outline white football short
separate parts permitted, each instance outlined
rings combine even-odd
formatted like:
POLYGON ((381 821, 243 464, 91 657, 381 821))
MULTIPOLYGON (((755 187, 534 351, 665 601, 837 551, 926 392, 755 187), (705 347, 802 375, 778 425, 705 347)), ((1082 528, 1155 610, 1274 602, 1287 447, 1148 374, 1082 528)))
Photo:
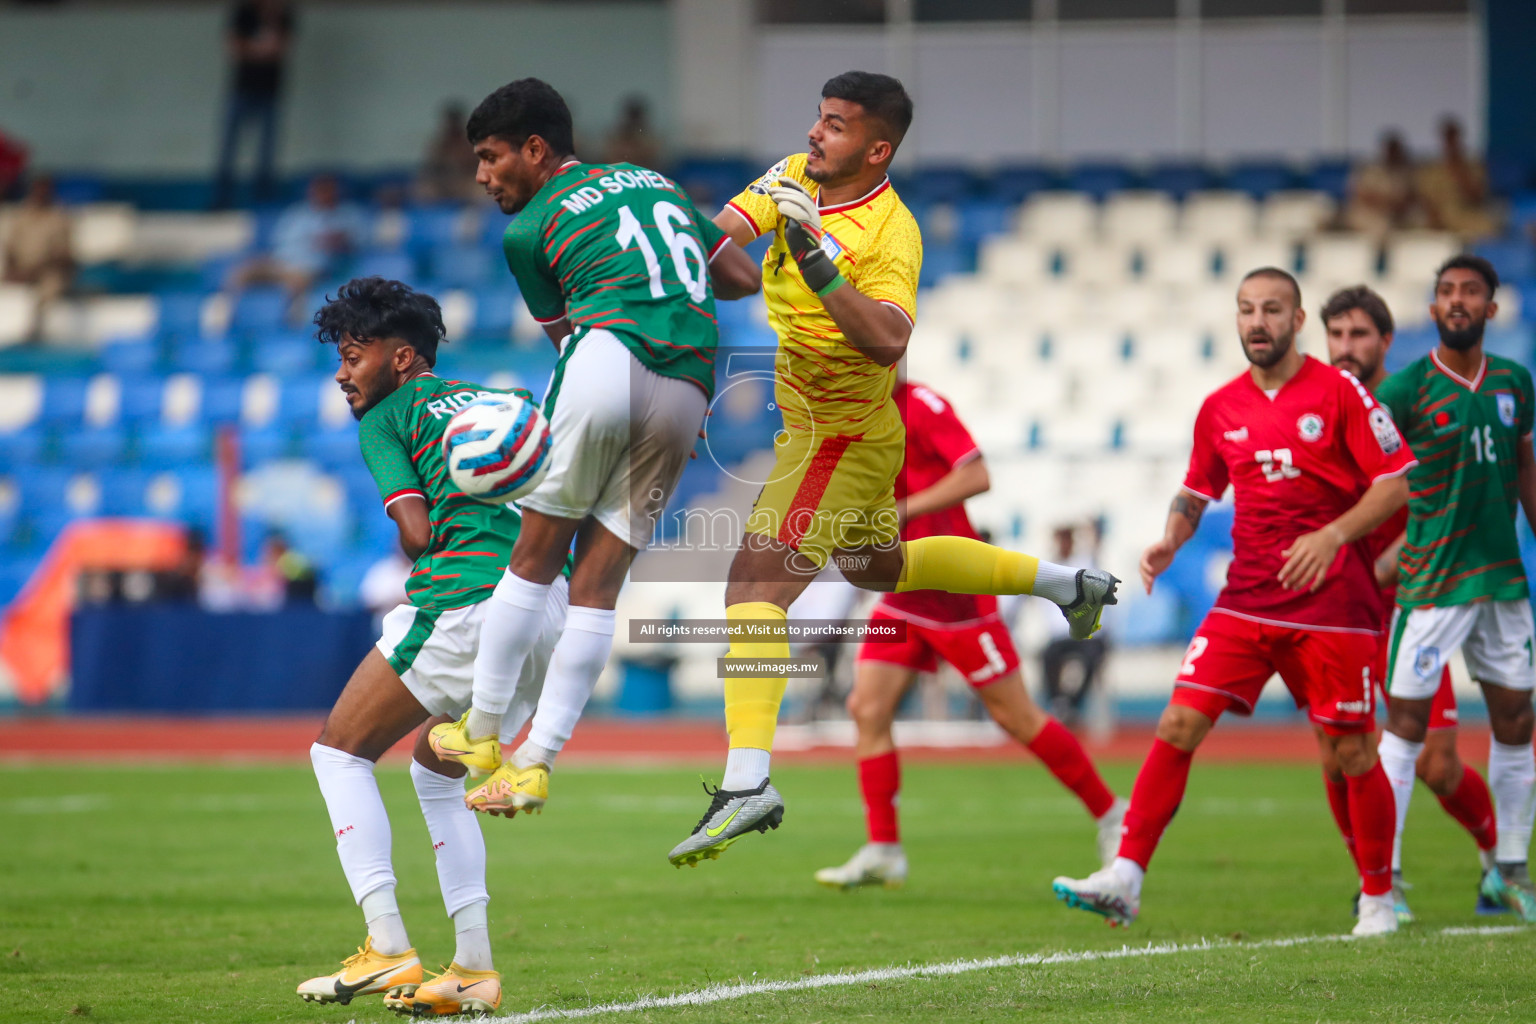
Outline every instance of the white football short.
MULTIPOLYGON (((376 645, 414 697, 430 713, 458 718, 470 706, 473 689, 473 669, 487 600, 460 608, 431 612, 405 603, 384 616, 382 634, 376 645)), ((550 588, 543 629, 523 665, 514 696, 503 719, 502 741, 512 740, 536 708, 551 654, 564 626, 568 601, 568 581, 561 575, 550 588)))
POLYGON ((662 376, 647 368, 610 332, 598 329, 584 335, 566 359, 550 425, 552 438, 547 475, 536 489, 518 502, 524 508, 559 518, 580 519, 589 515, 632 548, 643 550, 651 541, 655 519, 667 505, 693 450, 707 410, 707 400, 702 390, 690 381, 662 376))
POLYGON ((1529 601, 1515 600, 1436 607, 1399 608, 1394 612, 1388 694, 1401 699, 1424 700, 1432 698, 1439 686, 1442 670, 1458 647, 1462 651, 1470 676, 1476 681, 1524 691, 1536 690, 1536 649, 1536 630, 1529 601))

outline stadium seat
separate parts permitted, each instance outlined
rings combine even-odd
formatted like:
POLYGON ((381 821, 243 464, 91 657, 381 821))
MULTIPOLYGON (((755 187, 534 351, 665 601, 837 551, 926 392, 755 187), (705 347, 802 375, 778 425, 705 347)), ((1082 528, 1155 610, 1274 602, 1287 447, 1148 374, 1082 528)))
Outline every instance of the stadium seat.
POLYGON ((1107 198, 1103 204, 1100 220, 1101 232, 1106 240, 1132 246, 1148 246, 1163 243, 1173 235, 1178 209, 1172 198, 1165 193, 1152 191, 1121 191, 1107 198))
POLYGON ((1273 266, 1293 273, 1296 269, 1296 246, 1290 241, 1272 237, 1266 237, 1243 243, 1234 243, 1221 251, 1219 280, 1233 285, 1251 270, 1267 266, 1273 266))
POLYGON ((33 325, 36 307, 36 299, 32 288, 26 285, 6 283, 0 283, 0 348, 20 343, 28 338, 33 325))
POLYGON ((514 317, 523 303, 516 289, 502 283, 476 289, 474 293, 474 330, 484 333, 507 334, 511 331, 514 317))
POLYGON ((59 449, 65 465, 87 469, 111 465, 124 459, 128 443, 128 434, 122 427, 115 425, 101 426, 83 426, 77 429, 66 430, 59 436, 59 449))
POLYGON ((1052 188, 1057 183, 1057 175, 1052 169, 1031 165, 999 166, 984 184, 984 191, 994 198, 1017 205, 1035 193, 1052 188))
POLYGON ((1536 246, 1529 241, 1517 238, 1482 241, 1473 246, 1471 250, 1492 262, 1503 281, 1516 282, 1536 278, 1536 246))
POLYGON ((1269 161, 1242 162, 1229 168, 1225 176, 1225 182, 1228 188, 1249 193, 1258 199, 1294 186, 1295 179, 1291 169, 1281 162, 1269 161))
POLYGON ((118 399, 117 420, 122 423, 133 424, 160 418, 165 379, 158 376, 118 376, 118 399))
POLYGON ((433 250, 428 260, 433 280, 444 287, 471 290, 496 283, 497 274, 506 274, 504 262, 487 250, 476 248, 467 248, 461 245, 446 245, 433 250))
POLYGON ((1249 193, 1233 190, 1194 192, 1185 198, 1180 220, 1180 231, 1185 238, 1223 245, 1245 242, 1252 238, 1257 228, 1258 205, 1249 193))
POLYGON ((28 471, 41 460, 46 449, 46 436, 42 429, 34 426, 12 431, 0 431, 0 473, 11 474, 28 471))
POLYGON ((1155 165, 1146 175, 1146 185, 1150 189, 1165 193, 1182 201, 1187 195, 1209 188, 1212 180, 1211 172, 1204 164, 1179 162, 1155 165))
POLYGON ((1405 286, 1415 285, 1422 289, 1428 288, 1441 264, 1462 249, 1460 241, 1456 236, 1447 233, 1429 232, 1415 232, 1396 235, 1388 241, 1386 256, 1386 277, 1405 286))
POLYGON ((1216 251, 1208 240, 1187 238, 1176 240, 1166 240, 1158 244, 1146 246, 1141 251, 1142 277, 1154 285, 1183 286, 1202 284, 1213 279, 1216 265, 1216 251))
POLYGON ((102 346, 99 357, 101 368, 108 372, 119 374, 142 374, 153 370, 159 359, 159 345, 154 338, 141 337, 112 340, 102 346))
POLYGON ((1321 160, 1315 163, 1305 177, 1308 188, 1327 194, 1337 201, 1342 202, 1347 195, 1351 166, 1347 159, 1321 160))
POLYGON ((1018 230, 1019 235, 1027 240, 1046 245, 1074 244, 1095 237, 1097 228, 1098 209, 1090 197, 1078 192, 1037 192, 1022 207, 1018 230))
POLYGON ((979 249, 978 270, 985 278, 999 283, 1031 286, 1054 273, 1055 250, 1029 239, 1011 235, 991 238, 979 249))
POLYGON ((289 304, 287 294, 281 289, 269 287, 259 287, 244 291, 232 304, 228 324, 230 330, 255 335, 281 331, 286 326, 289 304))
POLYGON ((1339 233, 1315 236, 1306 242, 1302 264, 1305 274, 1313 280, 1369 283, 1378 277, 1379 254, 1375 240, 1363 235, 1339 233))
POLYGON ((1305 239, 1323 228, 1333 215, 1335 206, 1333 200, 1325 194, 1312 191, 1285 191, 1269 195, 1261 205, 1258 224, 1259 233, 1266 237, 1293 242, 1305 239))
POLYGON ((97 481, 100 491, 100 498, 96 510, 99 514, 107 516, 137 516, 146 513, 145 496, 150 476, 144 470, 117 468, 98 474, 97 481))
POLYGON ((239 441, 242 463, 247 468, 255 467, 268 462, 291 457, 294 449, 294 439, 292 433, 285 424, 275 422, 263 426, 247 427, 240 430, 239 441))
POLYGON ((212 455, 212 432, 205 424, 196 423, 174 426, 157 424, 147 428, 140 434, 137 445, 141 464, 153 468, 172 468, 205 461, 212 455))
POLYGON ((959 237, 962 242, 973 246, 984 239, 1007 234, 1012 228, 1017 207, 997 200, 969 199, 957 205, 959 221, 959 237))
POLYGON ((300 449, 302 455, 328 471, 355 463, 361 459, 357 430, 346 428, 338 428, 309 431, 302 434, 300 449))
POLYGON ((253 339, 248 349, 251 367, 258 372, 284 377, 297 374, 306 374, 314 370, 320 357, 326 354, 311 335, 294 332, 272 332, 253 339))
POLYGON ((406 228, 405 243, 411 252, 418 254, 462 246, 470 237, 475 226, 472 215, 463 207, 456 205, 435 205, 408 208, 405 213, 406 228))
POLYGON ((236 366, 240 353, 234 342, 226 338, 204 337, 194 334, 180 338, 172 348, 170 363, 172 369, 203 374, 220 374, 229 372, 236 366))
POLYGON ((291 426, 309 426, 318 420, 322 387, 336 388, 334 382, 312 373, 283 377, 280 383, 279 418, 291 426))
POLYGON ((354 260, 351 269, 353 277, 378 277, 405 282, 414 286, 417 278, 414 260, 406 252, 375 249, 360 253, 354 260))
POLYGON ((1101 201, 1111 193, 1131 188, 1134 184, 1134 176, 1124 165, 1117 163, 1084 163, 1071 168, 1066 175, 1066 183, 1069 188, 1101 201))
POLYGON ((1123 285, 1132 279, 1132 254, 1129 249, 1117 243, 1084 241, 1062 249, 1063 276, 1080 285, 1123 285))

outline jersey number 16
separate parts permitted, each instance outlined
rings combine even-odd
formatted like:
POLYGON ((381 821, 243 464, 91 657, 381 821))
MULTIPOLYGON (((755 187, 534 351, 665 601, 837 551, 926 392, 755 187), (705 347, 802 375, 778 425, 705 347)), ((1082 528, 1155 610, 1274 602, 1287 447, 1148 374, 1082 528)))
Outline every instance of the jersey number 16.
MULTIPOLYGON (((665 200, 656 203, 651 212, 655 227, 669 251, 676 275, 690 298, 696 302, 703 302, 707 295, 708 261, 699 242, 692 235, 678 231, 676 225, 689 223, 688 215, 674 203, 665 200), (697 262, 697 272, 690 266, 689 257, 697 262)), ((626 251, 634 244, 641 250, 649 276, 650 292, 653 298, 664 298, 665 292, 661 276, 661 265, 656 251, 633 210, 626 205, 619 208, 619 227, 615 237, 620 248, 626 251)))

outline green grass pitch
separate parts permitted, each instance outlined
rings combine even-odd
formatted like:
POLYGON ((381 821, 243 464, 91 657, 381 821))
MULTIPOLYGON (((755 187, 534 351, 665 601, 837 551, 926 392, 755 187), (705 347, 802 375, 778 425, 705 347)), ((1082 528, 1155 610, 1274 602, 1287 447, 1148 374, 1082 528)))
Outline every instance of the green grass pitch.
MULTIPOLYGON (((1072 1020, 1499 1021, 1536 1019, 1535 933, 1444 935, 1443 928, 1512 923, 1472 915, 1477 869, 1472 845, 1421 788, 1410 819, 1406 865, 1419 922, 1391 940, 1272 947, 1263 940, 1347 932, 1353 878, 1313 767, 1197 764, 1187 798, 1148 877, 1141 922, 1122 932, 1053 901, 1050 878, 1093 869, 1092 826, 1079 806, 1035 764, 906 765, 902 816, 913 876, 903 891, 830 892, 811 882, 813 869, 842 861, 863 839, 853 767, 784 767, 774 775, 788 802, 785 826, 774 834, 744 838, 718 861, 679 872, 664 859, 706 806, 696 771, 570 769, 555 775, 552 804, 542 817, 484 821, 489 846, 492 938, 507 990, 502 1013, 577 1008, 742 981, 795 980, 836 971, 1225 938, 1225 947, 1144 958, 1053 963, 745 997, 712 1005, 603 1015, 608 1021, 1072 1020)), ((0 1021, 229 1022, 395 1020, 373 996, 344 1007, 303 1004, 293 993, 299 980, 331 970, 365 935, 340 871, 322 803, 307 767, 100 767, 77 772, 38 767, 0 769, 0 1021)), ((428 967, 451 957, 451 928, 440 903, 429 843, 403 766, 381 768, 380 783, 393 820, 400 904, 413 940, 428 967)), ((1135 766, 1110 764, 1106 776, 1126 792, 1135 766)))

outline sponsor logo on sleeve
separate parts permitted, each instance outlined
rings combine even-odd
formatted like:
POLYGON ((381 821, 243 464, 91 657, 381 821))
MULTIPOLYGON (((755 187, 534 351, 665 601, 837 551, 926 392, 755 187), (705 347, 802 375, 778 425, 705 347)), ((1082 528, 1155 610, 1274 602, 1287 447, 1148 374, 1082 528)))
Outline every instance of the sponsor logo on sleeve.
POLYGON ((844 251, 844 247, 837 240, 830 231, 824 231, 820 248, 826 253, 828 257, 835 261, 844 251))
POLYGON ((1495 395, 1498 418, 1505 427, 1510 428, 1515 427, 1516 413, 1516 402, 1514 394, 1504 393, 1499 393, 1495 395))
POLYGON ((1297 423, 1298 432, 1301 439, 1307 442, 1315 442, 1323 436, 1324 430, 1324 422, 1321 416, 1315 413, 1307 413, 1300 417, 1297 423))
POLYGON ((1389 413, 1380 405, 1368 412, 1368 420, 1373 433, 1384 454, 1391 455, 1400 450, 1403 442, 1389 413))
POLYGON ((778 184, 778 178, 784 174, 788 165, 788 157, 778 162, 756 181, 748 186, 748 191, 760 195, 767 195, 769 188, 778 184))

